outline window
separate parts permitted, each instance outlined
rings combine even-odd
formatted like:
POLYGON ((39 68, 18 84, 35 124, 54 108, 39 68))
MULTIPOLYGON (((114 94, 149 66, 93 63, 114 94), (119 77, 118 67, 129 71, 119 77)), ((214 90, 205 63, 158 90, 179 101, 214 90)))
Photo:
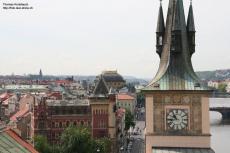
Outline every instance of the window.
POLYGON ((81 126, 85 125, 84 124, 84 121, 81 121, 81 126))
POLYGON ((163 39, 161 35, 159 38, 159 45, 163 45, 163 39))
POLYGON ((62 126, 62 122, 59 122, 59 127, 62 128, 63 124, 62 126))
POLYGON ((75 120, 73 124, 75 127, 77 124, 77 122, 75 120))
POLYGON ((66 122, 66 127, 70 126, 69 125, 69 121, 66 122))
POLYGON ((52 135, 52 139, 55 138, 55 133, 52 133, 51 137, 52 135))
POLYGON ((55 127, 58 128, 59 126, 59 124, 55 122, 55 127))
POLYGON ((44 122, 45 121, 40 121, 38 124, 38 128, 41 129, 45 127, 44 122))

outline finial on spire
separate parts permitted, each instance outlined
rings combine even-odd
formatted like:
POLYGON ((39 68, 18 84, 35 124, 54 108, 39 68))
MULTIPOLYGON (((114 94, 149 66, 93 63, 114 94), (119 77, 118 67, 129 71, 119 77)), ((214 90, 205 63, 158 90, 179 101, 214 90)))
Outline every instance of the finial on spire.
POLYGON ((160 0, 160 5, 162 5, 162 0, 160 0))
POLYGON ((192 5, 192 0, 190 0, 190 5, 192 5))

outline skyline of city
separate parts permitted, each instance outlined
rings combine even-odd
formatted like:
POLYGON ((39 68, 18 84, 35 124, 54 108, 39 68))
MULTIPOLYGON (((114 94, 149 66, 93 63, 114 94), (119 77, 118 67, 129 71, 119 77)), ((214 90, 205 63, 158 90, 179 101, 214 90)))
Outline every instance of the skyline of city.
MULTIPOLYGON (((102 0, 95 2, 91 0, 83 1, 71 1, 67 4, 63 4, 63 1, 57 1, 35 2, 30 0, 29 2, 35 9, 26 11, 3 10, 0 19, 1 45, 2 55, 0 59, 3 64, 0 65, 1 75, 20 74, 36 74, 40 68, 43 70, 44 74, 53 75, 96 75, 105 70, 116 70, 123 75, 129 75, 144 78, 152 78, 156 73, 159 63, 159 58, 156 53, 155 44, 155 36, 157 16, 159 1, 155 1, 149 0, 145 1, 135 0, 128 0, 124 2, 121 0, 115 2, 102 0)), ((192 58, 194 69, 196 71, 223 69, 228 69, 228 64, 230 60, 230 56, 226 56, 230 47, 228 41, 228 35, 230 23, 230 19, 226 18, 223 21, 223 16, 230 13, 228 6, 229 2, 225 0, 221 2, 215 1, 209 1, 209 3, 202 1, 193 1, 194 5, 194 12, 196 27, 197 42, 196 51, 192 58), (207 25, 211 22, 212 26, 207 25)), ((185 13, 187 19, 189 0, 184 0, 185 13)), ((168 5, 168 1, 163 1, 164 15, 165 19, 168 5)))

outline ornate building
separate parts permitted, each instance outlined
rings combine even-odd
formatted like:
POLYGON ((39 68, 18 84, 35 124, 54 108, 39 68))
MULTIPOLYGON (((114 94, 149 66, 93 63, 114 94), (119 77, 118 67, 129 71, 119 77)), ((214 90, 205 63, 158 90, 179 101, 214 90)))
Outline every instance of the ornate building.
POLYGON ((92 118, 92 126, 93 124, 92 131, 92 136, 98 138, 104 137, 108 137, 112 140, 113 144, 112 146, 112 150, 115 150, 116 146, 116 135, 117 137, 116 130, 116 96, 112 89, 108 87, 108 86, 105 81, 103 76, 101 74, 98 79, 96 86, 93 93, 90 97, 90 102, 92 118))
POLYGON ((114 89, 120 89, 125 86, 125 82, 126 83, 123 77, 119 74, 118 73, 117 71, 103 71, 101 75, 97 76, 97 78, 96 82, 99 81, 100 77, 104 77, 103 78, 106 83, 109 89, 110 88, 112 87, 114 89))
POLYGON ((52 100, 44 98, 41 99, 41 100, 37 102, 34 106, 34 113, 33 118, 34 126, 33 131, 36 136, 38 134, 46 136, 49 142, 52 143, 58 143, 60 140, 60 136, 66 127, 67 127, 72 124, 72 125, 79 126, 85 126, 91 128, 91 112, 89 103, 88 99, 65 100, 52 100))
POLYGON ((204 85, 202 83, 195 73, 193 69, 191 60, 192 56, 195 52, 195 27, 194 22, 192 2, 191 2, 188 15, 187 24, 186 24, 183 4, 183 0, 169 0, 169 5, 167 18, 165 27, 163 15, 162 4, 160 5, 159 12, 156 35, 157 42, 156 51, 160 58, 160 63, 158 71, 153 80, 141 91, 145 94, 146 100, 146 129, 145 133, 146 147, 145 153, 161 152, 164 153, 171 151, 176 153, 179 152, 200 152, 213 153, 213 151, 210 147, 210 137, 211 139, 209 120, 209 96, 212 91, 204 85))

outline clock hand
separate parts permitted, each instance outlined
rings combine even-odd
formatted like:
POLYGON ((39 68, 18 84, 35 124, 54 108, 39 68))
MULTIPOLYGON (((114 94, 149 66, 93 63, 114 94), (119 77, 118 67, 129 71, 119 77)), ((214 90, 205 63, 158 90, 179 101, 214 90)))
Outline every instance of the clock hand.
POLYGON ((177 119, 177 118, 175 114, 173 115, 174 119, 178 120, 177 119))

